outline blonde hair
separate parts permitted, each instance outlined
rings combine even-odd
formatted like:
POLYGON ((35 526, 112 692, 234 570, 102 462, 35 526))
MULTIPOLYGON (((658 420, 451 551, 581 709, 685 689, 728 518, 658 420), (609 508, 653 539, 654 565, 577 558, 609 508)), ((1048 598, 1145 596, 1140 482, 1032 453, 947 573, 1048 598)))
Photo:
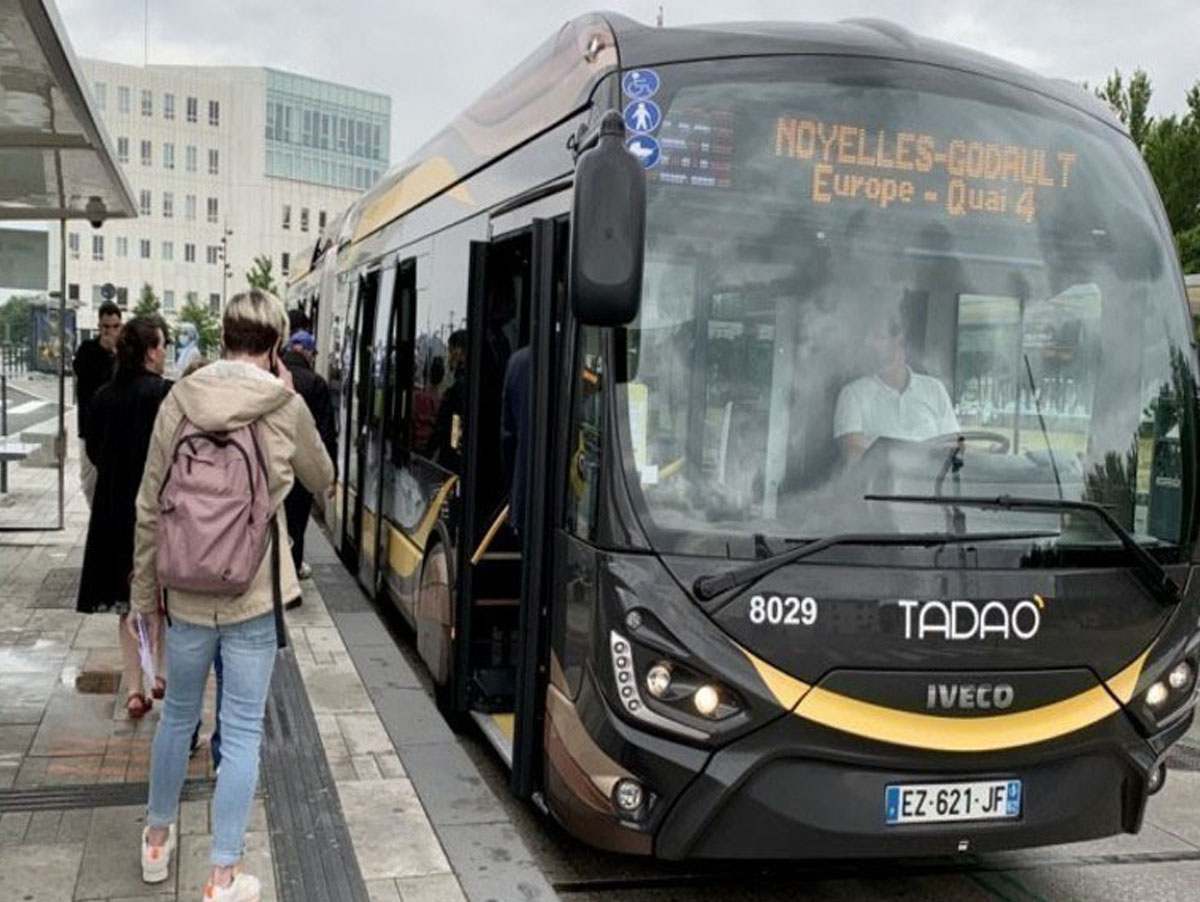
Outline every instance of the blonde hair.
POLYGON ((262 354, 273 349, 278 350, 288 335, 288 322, 286 310, 279 298, 267 291, 253 289, 233 296, 227 304, 222 321, 222 342, 226 350, 236 353, 262 354))

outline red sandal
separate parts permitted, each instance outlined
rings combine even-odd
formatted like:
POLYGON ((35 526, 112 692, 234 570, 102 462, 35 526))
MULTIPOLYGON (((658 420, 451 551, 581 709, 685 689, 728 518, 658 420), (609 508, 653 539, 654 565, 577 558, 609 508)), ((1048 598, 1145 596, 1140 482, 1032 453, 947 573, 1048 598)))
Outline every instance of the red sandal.
POLYGON ((151 691, 152 698, 156 700, 161 700, 165 697, 166 689, 166 680, 161 677, 155 677, 154 684, 151 691))
POLYGON ((134 691, 127 694, 125 706, 130 719, 138 720, 145 716, 153 707, 153 702, 141 692, 134 691))

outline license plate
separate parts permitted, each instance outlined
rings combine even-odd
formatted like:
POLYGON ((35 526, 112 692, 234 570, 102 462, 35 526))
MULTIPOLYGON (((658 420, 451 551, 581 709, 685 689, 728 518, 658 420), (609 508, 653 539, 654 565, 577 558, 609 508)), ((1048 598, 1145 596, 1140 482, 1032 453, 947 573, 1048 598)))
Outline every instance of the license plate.
POLYGON ((970 782, 888 785, 885 790, 885 820, 887 825, 918 823, 938 823, 1018 818, 1021 814, 1022 796, 1021 780, 995 780, 970 782))

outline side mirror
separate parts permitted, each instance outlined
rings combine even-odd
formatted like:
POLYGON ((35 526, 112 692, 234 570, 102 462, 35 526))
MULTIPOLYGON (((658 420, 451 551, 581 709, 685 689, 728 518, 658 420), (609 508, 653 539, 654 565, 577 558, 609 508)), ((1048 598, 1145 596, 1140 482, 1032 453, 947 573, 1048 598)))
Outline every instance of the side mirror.
POLYGON ((569 286, 573 314, 581 323, 598 326, 628 325, 638 314, 642 284, 645 220, 645 172, 640 162, 626 150, 624 122, 619 112, 611 111, 603 117, 596 144, 579 156, 576 168, 571 226, 571 248, 569 286))

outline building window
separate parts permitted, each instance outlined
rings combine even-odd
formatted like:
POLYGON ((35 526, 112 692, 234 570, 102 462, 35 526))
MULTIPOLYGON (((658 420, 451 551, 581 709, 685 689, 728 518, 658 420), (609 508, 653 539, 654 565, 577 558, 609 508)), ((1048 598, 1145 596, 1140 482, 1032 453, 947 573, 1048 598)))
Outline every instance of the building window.
POLYGON ((218 223, 218 199, 214 197, 209 197, 207 200, 207 221, 210 223, 218 223))
POLYGON ((206 260, 209 265, 217 265, 219 261, 220 248, 217 246, 210 245, 206 247, 206 260))
POLYGON ((187 195, 185 198, 185 219, 189 221, 194 221, 196 218, 196 209, 197 203, 195 195, 187 195))
POLYGON ((163 192, 162 199, 163 218, 173 218, 173 192, 163 192))
POLYGON ((131 110, 131 89, 127 86, 118 86, 118 109, 121 114, 129 114, 131 110))
POLYGON ((193 173, 197 171, 197 165, 198 155, 196 146, 189 145, 186 149, 186 170, 193 173))
POLYGON ((152 142, 148 140, 142 140, 140 143, 140 153, 141 165, 148 167, 152 165, 152 142))
POLYGON ((164 289, 163 296, 163 309, 167 311, 173 311, 175 307, 175 292, 172 290, 164 289))
POLYGON ((117 152, 118 162, 122 164, 128 164, 129 160, 129 139, 126 137, 118 137, 117 142, 117 152))
POLYGON ((118 286, 116 289, 116 301, 119 307, 128 307, 128 288, 123 286, 118 286))
POLYGON ((173 143, 163 143, 163 165, 166 170, 175 170, 175 156, 173 143))
POLYGON ((97 234, 92 236, 92 257, 93 261, 100 262, 104 261, 104 236, 97 234))
POLYGON ((307 232, 309 228, 309 208, 301 208, 300 213, 300 231, 307 232))
POLYGON ((151 241, 148 239, 140 239, 139 246, 140 255, 141 259, 151 259, 151 241))
POLYGON ((79 259, 80 255, 80 249, 81 241, 79 233, 71 232, 68 236, 68 246, 71 259, 79 259))
POLYGON ((209 149, 208 154, 208 173, 211 175, 219 175, 219 153, 217 149, 209 149))
POLYGON ((284 251, 281 255, 281 274, 287 276, 290 271, 290 254, 284 251))
POLYGON ((219 293, 210 293, 209 298, 209 305, 212 312, 219 313, 221 305, 221 297, 219 293))
POLYGON ((196 97, 186 97, 186 118, 188 123, 196 123, 198 118, 198 101, 196 97))
POLYGON ((102 111, 106 109, 107 97, 107 85, 103 82, 94 82, 94 97, 97 108, 102 111))
POLYGON ((184 261, 188 263, 194 263, 196 256, 196 247, 194 243, 185 243, 184 248, 184 261))
POLYGON ((68 300, 73 301, 78 301, 80 296, 79 283, 70 283, 68 286, 68 300))
POLYGON ((327 215, 325 210, 320 210, 318 216, 318 229, 322 232, 325 228, 327 220, 327 215))
POLYGON ((152 198, 150 190, 146 189, 142 189, 139 194, 139 211, 140 215, 147 216, 151 215, 152 207, 152 198))
POLYGON ((163 98, 163 115, 165 120, 175 120, 175 95, 172 93, 164 93, 163 98))
POLYGON ((194 305, 198 303, 198 293, 194 291, 189 291, 185 293, 185 304, 194 305))
POLYGON ((153 113, 153 93, 151 90, 143 89, 140 96, 141 100, 141 115, 144 117, 152 117, 153 113))
POLYGON ((214 100, 210 100, 208 104, 208 119, 210 126, 219 126, 220 122, 220 108, 219 101, 214 100))
POLYGON ((116 252, 116 256, 119 258, 128 258, 128 238, 124 236, 118 236, 115 238, 116 252))
POLYGON ((282 228, 286 230, 290 229, 291 219, 291 209, 290 205, 284 205, 282 215, 282 228))
POLYGON ((167 262, 173 262, 173 241, 162 241, 162 259, 167 262))
POLYGON ((93 283, 92 288, 92 305, 96 307, 100 306, 104 301, 101 293, 102 285, 93 283))

